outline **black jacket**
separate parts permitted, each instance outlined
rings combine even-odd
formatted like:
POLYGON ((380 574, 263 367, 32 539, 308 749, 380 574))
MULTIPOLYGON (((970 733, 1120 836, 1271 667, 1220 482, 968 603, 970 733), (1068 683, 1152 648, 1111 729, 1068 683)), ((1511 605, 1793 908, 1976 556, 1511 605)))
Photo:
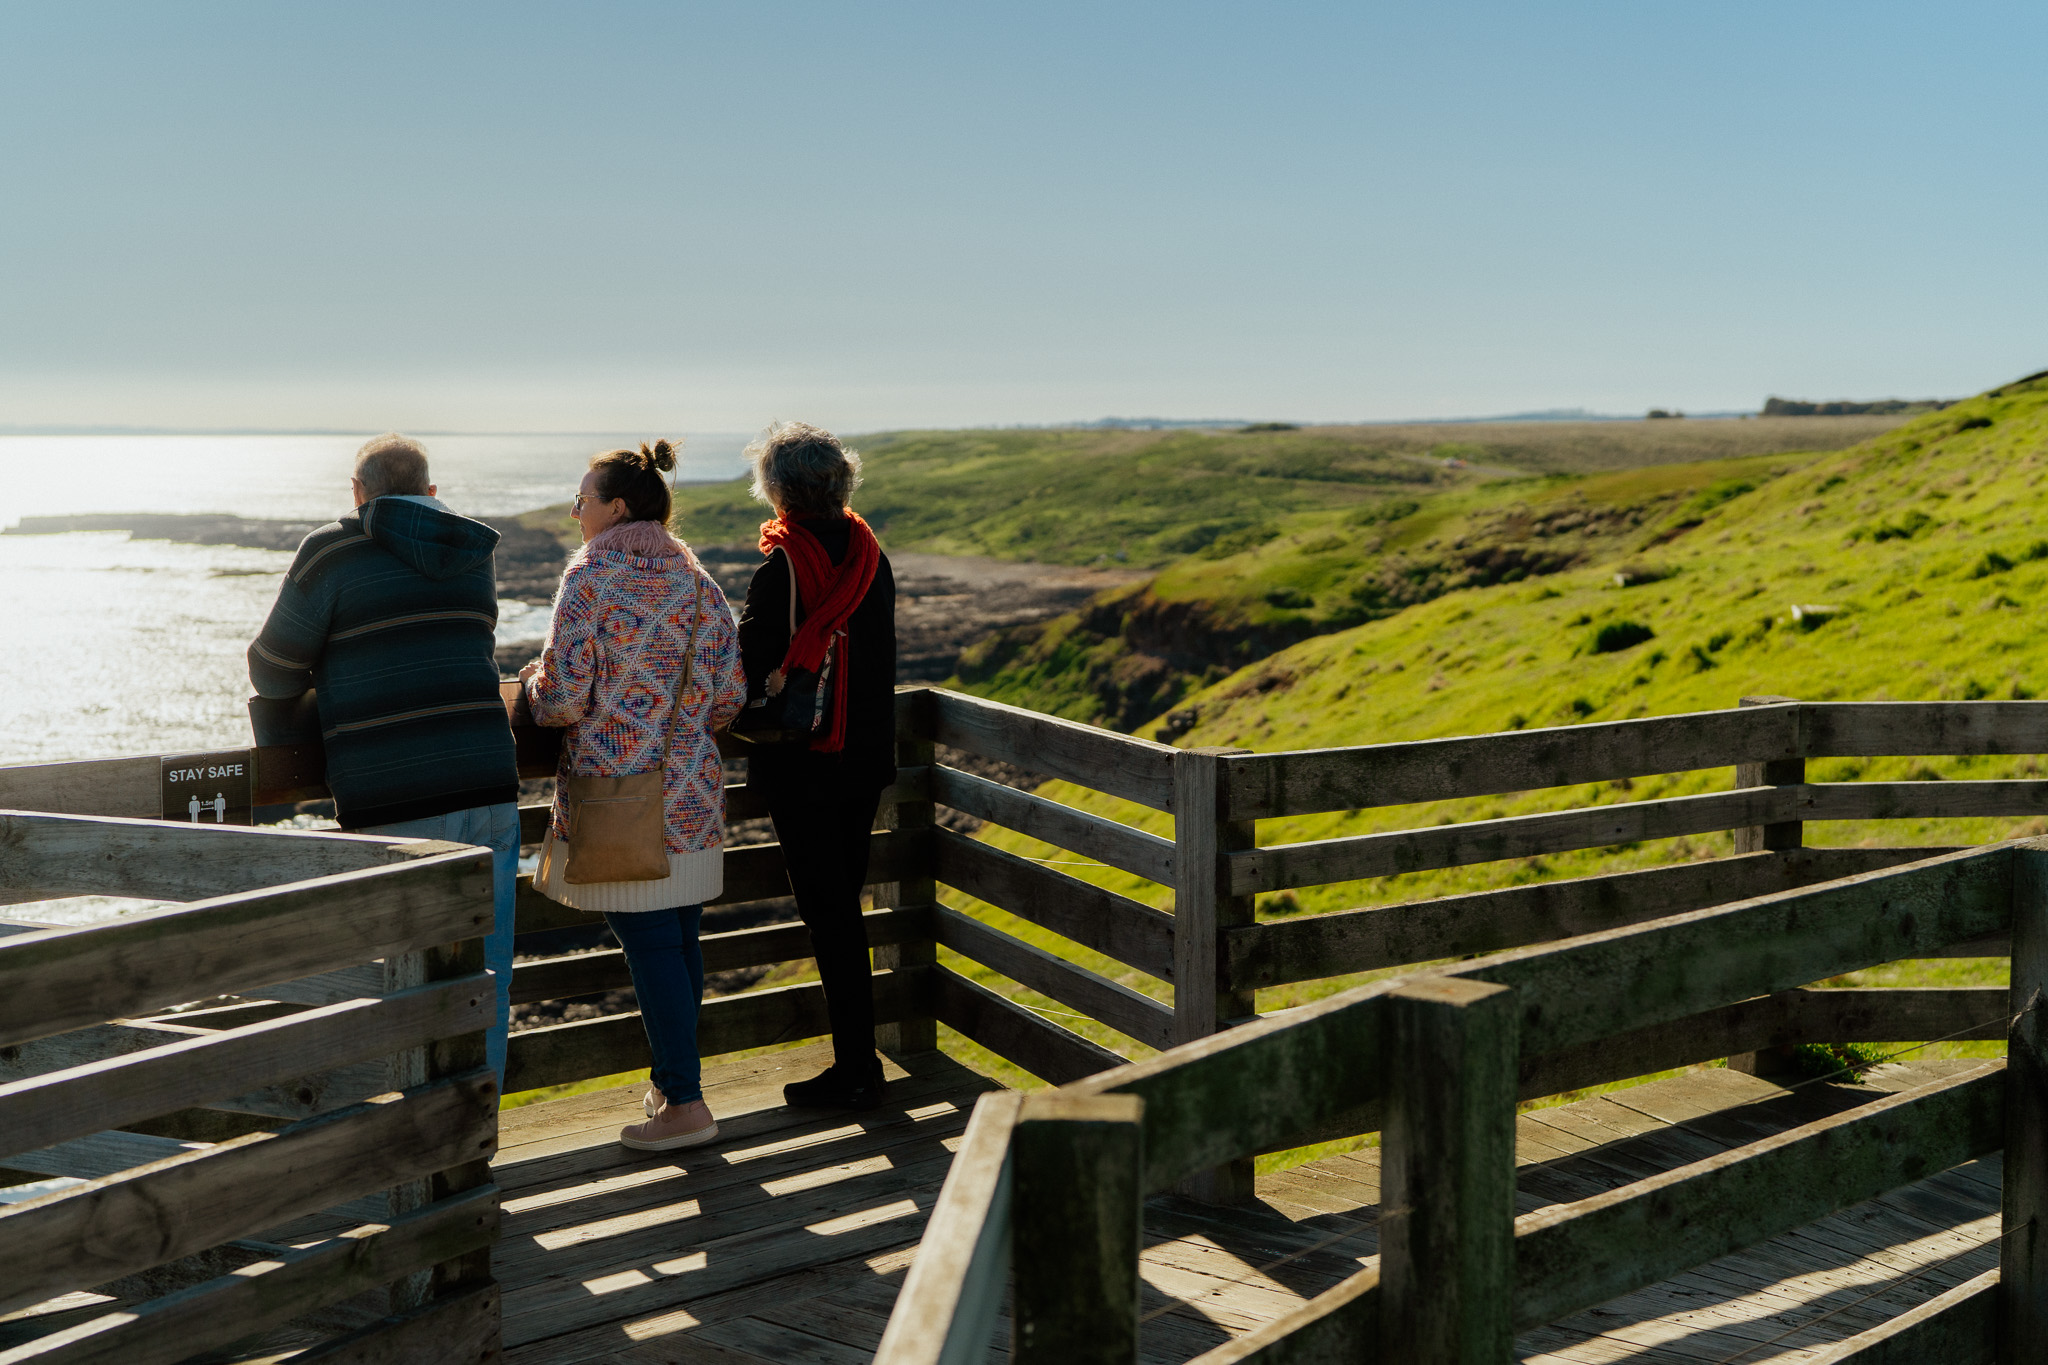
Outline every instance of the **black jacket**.
MULTIPOLYGON (((895 781, 894 704, 896 653, 893 573, 885 553, 866 596, 849 618, 847 648, 848 718, 844 749, 836 754, 799 749, 749 749, 749 783, 772 801, 815 799, 841 793, 868 796, 895 781)), ((751 579, 739 625, 739 643, 750 696, 759 696, 767 674, 781 665, 788 645, 791 569, 780 550, 772 553, 751 579)), ((851 524, 845 517, 802 517, 799 521, 818 538, 835 566, 846 559, 851 524)), ((800 623, 807 614, 800 602, 795 616, 800 623)))

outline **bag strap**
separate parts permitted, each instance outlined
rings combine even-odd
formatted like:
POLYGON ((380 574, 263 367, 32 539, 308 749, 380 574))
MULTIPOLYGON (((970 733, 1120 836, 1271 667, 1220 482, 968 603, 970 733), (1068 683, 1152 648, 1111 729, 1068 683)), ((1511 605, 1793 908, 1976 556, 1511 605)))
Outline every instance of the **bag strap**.
POLYGON ((665 773, 672 746, 677 720, 682 708, 683 693, 694 673, 694 659, 702 617, 702 583, 698 580, 691 606, 691 625, 682 668, 671 701, 671 714, 664 732, 663 745, 659 770, 665 773))

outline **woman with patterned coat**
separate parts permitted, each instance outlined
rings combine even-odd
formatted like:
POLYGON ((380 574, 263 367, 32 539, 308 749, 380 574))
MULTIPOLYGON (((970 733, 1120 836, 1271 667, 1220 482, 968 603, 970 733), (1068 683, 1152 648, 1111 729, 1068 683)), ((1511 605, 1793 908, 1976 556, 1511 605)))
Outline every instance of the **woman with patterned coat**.
POLYGON ((534 886, 560 903, 603 914, 625 952, 653 1059, 644 1121, 624 1128, 620 1140, 631 1149, 666 1150, 710 1142, 719 1130, 702 1097, 696 1033, 705 977, 699 938, 702 904, 721 892, 725 780, 714 736, 737 713, 745 698, 734 619, 722 592, 686 546, 667 531, 671 492, 662 475, 675 467, 674 450, 667 441, 594 456, 572 507, 585 543, 565 569, 542 657, 521 672, 534 717, 542 725, 565 727, 551 824, 534 886), (665 735, 670 736, 664 783, 669 876, 649 881, 571 883, 566 880, 568 828, 560 778, 645 772, 659 762, 665 735))

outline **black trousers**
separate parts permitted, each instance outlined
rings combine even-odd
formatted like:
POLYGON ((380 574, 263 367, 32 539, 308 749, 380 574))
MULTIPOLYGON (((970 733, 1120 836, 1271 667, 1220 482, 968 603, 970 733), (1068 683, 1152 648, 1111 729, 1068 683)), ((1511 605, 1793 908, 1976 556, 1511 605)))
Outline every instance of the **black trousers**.
POLYGON ((784 854, 788 877, 800 914, 809 931, 826 999, 837 1066, 863 1070, 874 1064, 876 1043, 869 947, 860 899, 866 878, 869 839, 880 797, 877 790, 843 793, 807 793, 801 798, 771 798, 768 809, 784 854))

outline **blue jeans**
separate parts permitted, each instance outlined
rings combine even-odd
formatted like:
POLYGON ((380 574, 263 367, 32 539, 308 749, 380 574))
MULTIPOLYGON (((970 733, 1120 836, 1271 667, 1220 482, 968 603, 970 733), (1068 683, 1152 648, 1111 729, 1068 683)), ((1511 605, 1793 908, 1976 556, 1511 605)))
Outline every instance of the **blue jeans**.
POLYGON ((496 1071, 502 1089, 505 1074, 515 927, 515 907, 520 839, 517 803, 503 803, 398 823, 363 828, 353 832, 392 837, 430 838, 486 847, 493 852, 494 926, 485 941, 486 964, 496 977, 497 1009, 486 1039, 488 1064, 496 1071))
POLYGON ((650 1080, 670 1104, 681 1104, 702 1098, 701 1070, 697 1042, 697 1024, 704 991, 704 965, 699 939, 701 904, 648 912, 605 913, 605 919, 622 946, 634 986, 653 1061, 650 1080))

